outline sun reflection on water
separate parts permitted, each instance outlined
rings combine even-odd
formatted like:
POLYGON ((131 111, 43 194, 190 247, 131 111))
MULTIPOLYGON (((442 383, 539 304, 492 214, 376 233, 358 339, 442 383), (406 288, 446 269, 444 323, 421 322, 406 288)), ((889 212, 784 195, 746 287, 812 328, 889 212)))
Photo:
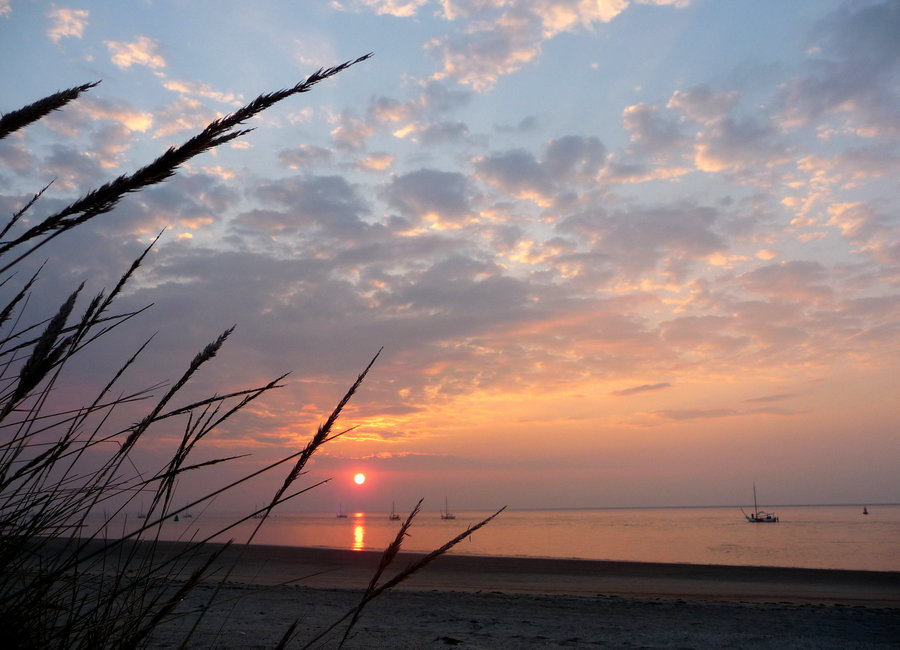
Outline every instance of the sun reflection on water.
POLYGON ((353 531, 353 541, 352 550, 359 551, 364 549, 365 528, 363 523, 355 523, 353 531))

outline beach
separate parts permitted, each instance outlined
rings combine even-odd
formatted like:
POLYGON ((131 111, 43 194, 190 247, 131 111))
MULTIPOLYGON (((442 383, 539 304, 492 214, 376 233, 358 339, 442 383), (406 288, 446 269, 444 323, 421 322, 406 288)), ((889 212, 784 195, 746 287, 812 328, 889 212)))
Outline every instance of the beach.
MULTIPOLYGON (((446 555, 367 606, 345 648, 403 648, 446 647, 469 648, 614 647, 890 648, 900 646, 900 572, 853 571, 446 555)), ((291 623, 299 617, 298 633, 291 647, 300 647, 356 605, 378 562, 379 553, 316 548, 253 546, 228 549, 216 580, 204 583, 182 603, 181 612, 191 612, 218 589, 216 600, 195 633, 191 647, 272 648, 291 623)), ((177 647, 195 617, 187 615, 164 624, 153 637, 152 648, 177 647)), ((335 647, 346 626, 341 626, 313 647, 335 647)), ((402 553, 385 575, 389 578, 418 555, 402 553)))

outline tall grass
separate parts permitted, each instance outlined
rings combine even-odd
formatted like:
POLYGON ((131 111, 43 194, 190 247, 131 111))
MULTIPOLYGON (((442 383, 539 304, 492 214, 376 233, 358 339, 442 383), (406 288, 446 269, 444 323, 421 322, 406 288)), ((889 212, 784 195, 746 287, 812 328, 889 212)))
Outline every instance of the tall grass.
MULTIPOLYGON (((40 271, 20 279, 23 261, 57 237, 115 208, 127 195, 167 180, 188 160, 247 133, 239 127, 253 116, 370 57, 366 56, 318 71, 294 87, 262 95, 230 115, 214 121, 195 136, 131 174, 123 175, 89 192, 49 216, 31 223, 27 216, 51 185, 45 186, 11 216, 0 232, 0 626, 3 648, 134 648, 146 645, 156 627, 172 616, 184 596, 209 576, 224 548, 203 544, 253 518, 259 520, 245 543, 250 543, 274 508, 316 487, 297 483, 308 462, 321 447, 343 434, 335 428, 341 414, 379 356, 375 355, 304 447, 187 503, 178 496, 179 479, 244 456, 194 460, 207 435, 245 406, 283 385, 286 374, 260 385, 177 404, 185 389, 200 369, 214 360, 234 329, 226 328, 192 359, 170 385, 156 385, 130 392, 122 387, 125 374, 137 370, 151 343, 145 340, 106 377, 97 376, 95 393, 76 407, 61 407, 54 397, 73 389, 68 371, 75 359, 90 361, 109 334, 124 327, 146 309, 119 311, 117 297, 140 269, 156 240, 135 260, 112 289, 87 299, 78 285, 53 314, 32 316, 29 305, 40 271), (159 543, 163 523, 237 489, 259 476, 281 471, 285 476, 264 507, 235 518, 213 534, 162 553, 159 543), (150 431, 179 432, 165 462, 151 472, 139 472, 134 456, 150 431), (143 405, 143 416, 131 425, 116 426, 117 418, 143 405), (143 516, 116 530, 112 527, 140 503, 143 516), (102 524, 91 524, 99 513, 102 524)), ((396 554, 418 510, 417 505, 384 555, 358 607, 334 625, 349 619, 348 633, 366 603, 462 540, 471 529, 380 586, 377 582, 396 554)), ((74 101, 97 84, 89 83, 53 94, 21 109, 0 116, 0 140, 74 101)), ((296 623, 285 631, 281 646, 303 637, 296 623)))

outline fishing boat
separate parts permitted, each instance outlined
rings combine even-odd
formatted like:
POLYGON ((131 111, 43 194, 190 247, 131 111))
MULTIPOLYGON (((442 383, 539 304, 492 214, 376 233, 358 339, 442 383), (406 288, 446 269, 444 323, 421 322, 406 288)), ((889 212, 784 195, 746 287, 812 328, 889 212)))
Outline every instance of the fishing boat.
POLYGON ((755 483, 753 487, 754 501, 754 511, 749 515, 741 509, 741 510, 748 522, 753 523, 775 523, 779 521, 778 517, 773 513, 759 510, 757 502, 755 483))
POLYGON ((336 518, 347 518, 347 514, 343 513, 341 505, 339 503, 338 513, 337 511, 336 518))
POLYGON ((393 501, 392 503, 392 507, 391 512, 389 515, 389 520, 393 521, 400 520, 400 516, 395 510, 395 506, 393 501))
POLYGON ((446 496, 445 499, 445 507, 441 514, 441 520, 451 520, 455 519, 455 515, 449 511, 446 496))

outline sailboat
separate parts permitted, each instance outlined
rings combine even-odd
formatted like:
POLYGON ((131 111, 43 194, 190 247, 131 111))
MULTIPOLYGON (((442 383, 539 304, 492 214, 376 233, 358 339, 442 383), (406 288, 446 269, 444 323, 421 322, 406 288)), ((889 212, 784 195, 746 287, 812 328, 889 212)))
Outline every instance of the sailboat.
POLYGON ((864 506, 862 514, 864 515, 868 515, 869 513, 866 506, 864 506))
POLYGON ((445 496, 445 507, 441 514, 441 520, 451 520, 455 519, 455 515, 449 511, 447 503, 447 499, 445 496))
POLYGON ((347 518, 347 514, 343 513, 342 509, 340 504, 339 503, 338 513, 337 511, 336 518, 347 518))
POLYGON ((393 521, 400 520, 400 516, 395 510, 395 506, 393 500, 392 503, 392 507, 391 512, 389 516, 389 520, 393 521))
POLYGON ((745 513, 741 507, 741 510, 748 522, 755 523, 775 523, 779 521, 778 517, 774 513, 762 511, 758 509, 755 485, 753 485, 754 503, 754 511, 750 514, 745 513))

